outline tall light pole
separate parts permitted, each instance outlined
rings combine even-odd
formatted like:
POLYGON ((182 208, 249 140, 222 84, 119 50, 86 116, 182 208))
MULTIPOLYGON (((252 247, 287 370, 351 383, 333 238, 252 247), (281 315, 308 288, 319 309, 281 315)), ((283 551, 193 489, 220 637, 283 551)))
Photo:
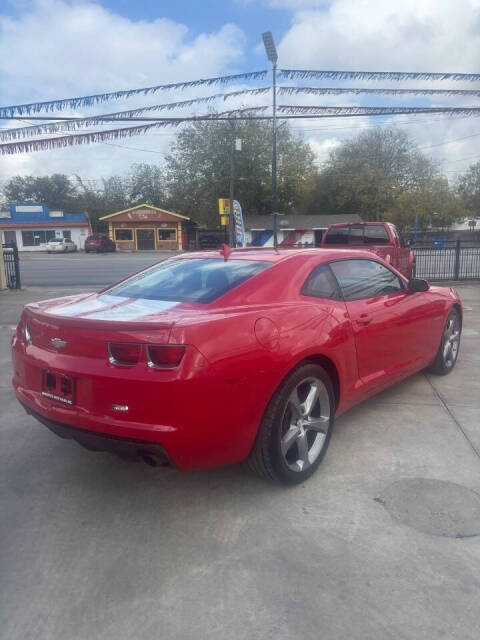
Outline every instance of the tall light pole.
POLYGON ((276 111, 276 76, 278 55, 273 38, 272 32, 264 32, 262 36, 268 60, 272 63, 272 202, 273 224, 273 236, 274 246, 277 247, 277 156, 277 134, 276 111))

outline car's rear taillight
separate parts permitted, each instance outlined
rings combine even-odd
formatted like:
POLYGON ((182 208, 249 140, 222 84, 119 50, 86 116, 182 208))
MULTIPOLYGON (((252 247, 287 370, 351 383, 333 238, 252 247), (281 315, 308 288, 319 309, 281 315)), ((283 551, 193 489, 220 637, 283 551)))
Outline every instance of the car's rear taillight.
POLYGON ((132 366, 138 363, 140 358, 141 348, 140 344, 128 343, 122 343, 112 342, 108 344, 109 363, 120 366, 132 366))
POLYGON ((26 345, 31 345, 33 341, 29 327, 26 321, 23 321, 23 325, 22 330, 23 338, 26 345))
POLYGON ((185 353, 186 349, 185 345, 147 345, 146 349, 147 357, 147 363, 150 368, 159 368, 163 369, 168 368, 173 368, 179 365, 185 353))

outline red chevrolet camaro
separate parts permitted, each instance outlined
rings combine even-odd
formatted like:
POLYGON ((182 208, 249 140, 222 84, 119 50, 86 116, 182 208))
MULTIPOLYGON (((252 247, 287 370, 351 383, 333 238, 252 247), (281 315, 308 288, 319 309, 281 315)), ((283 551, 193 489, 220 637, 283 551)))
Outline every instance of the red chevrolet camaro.
POLYGON ((62 437, 72 438, 92 450, 113 450, 125 457, 141 458, 151 464, 172 464, 185 470, 248 461, 253 469, 264 476, 290 483, 300 482, 313 473, 326 453, 335 416, 392 384, 426 367, 442 375, 453 369, 461 340, 462 308, 456 291, 448 287, 430 287, 425 280, 407 280, 387 263, 367 251, 333 250, 231 250, 226 247, 222 251, 180 255, 162 262, 100 292, 72 296, 26 305, 12 342, 15 391, 26 411, 62 437))

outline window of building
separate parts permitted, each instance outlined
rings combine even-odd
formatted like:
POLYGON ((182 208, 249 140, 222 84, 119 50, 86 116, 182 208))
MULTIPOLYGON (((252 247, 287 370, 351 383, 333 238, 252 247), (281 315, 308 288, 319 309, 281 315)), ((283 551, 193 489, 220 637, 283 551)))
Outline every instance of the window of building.
POLYGON ((341 288, 343 296, 346 301, 351 300, 370 298, 381 296, 403 291, 405 287, 401 279, 389 269, 376 261, 365 259, 344 260, 330 263, 333 272, 341 288))
POLYGON ((63 230, 63 238, 71 241, 71 230, 63 230))
POLYGON ((31 246, 35 246, 34 233, 33 231, 22 231, 22 243, 24 247, 31 246))
POLYGON ((133 230, 131 229, 115 229, 115 240, 118 241, 133 241, 133 230))
POLYGON ((32 231, 22 231, 22 240, 23 246, 39 246, 46 243, 55 238, 56 234, 55 230, 34 230, 32 231))
POLYGON ((16 242, 16 234, 14 230, 4 230, 3 232, 4 238, 4 242, 7 244, 15 244, 16 242))
POLYGON ((308 277, 302 288, 301 292, 303 295, 329 299, 333 299, 338 297, 338 290, 336 282, 328 266, 323 264, 316 267, 315 268, 308 277))
POLYGON ((158 237, 159 241, 176 241, 177 239, 177 230, 174 228, 160 228, 162 229, 158 229, 158 237))

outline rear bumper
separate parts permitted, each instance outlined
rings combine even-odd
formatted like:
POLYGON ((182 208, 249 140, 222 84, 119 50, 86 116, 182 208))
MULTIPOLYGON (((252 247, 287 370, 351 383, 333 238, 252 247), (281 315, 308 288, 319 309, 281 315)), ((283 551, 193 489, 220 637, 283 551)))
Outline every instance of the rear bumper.
POLYGON ((28 414, 32 416, 61 438, 74 440, 88 450, 117 453, 120 457, 132 460, 142 460, 152 466, 173 466, 171 461, 165 449, 157 443, 119 437, 85 430, 53 421, 34 411, 25 404, 21 403, 28 414))
POLYGON ((129 457, 138 457, 138 452, 156 452, 165 454, 175 467, 185 470, 191 470, 240 462, 247 457, 253 443, 261 416, 258 403, 242 402, 241 399, 256 397, 252 382, 247 390, 243 381, 233 382, 217 375, 200 353, 192 347, 179 368, 174 370, 156 371, 141 365, 127 369, 115 367, 98 359, 50 352, 32 345, 27 347, 15 336, 12 343, 12 352, 14 373, 12 382, 18 399, 28 412, 61 437, 72 438, 90 449, 121 451, 129 457), (42 373, 44 369, 75 376, 75 406, 65 405, 42 395, 42 373), (127 406, 129 411, 119 412, 113 408, 116 403, 127 406))

